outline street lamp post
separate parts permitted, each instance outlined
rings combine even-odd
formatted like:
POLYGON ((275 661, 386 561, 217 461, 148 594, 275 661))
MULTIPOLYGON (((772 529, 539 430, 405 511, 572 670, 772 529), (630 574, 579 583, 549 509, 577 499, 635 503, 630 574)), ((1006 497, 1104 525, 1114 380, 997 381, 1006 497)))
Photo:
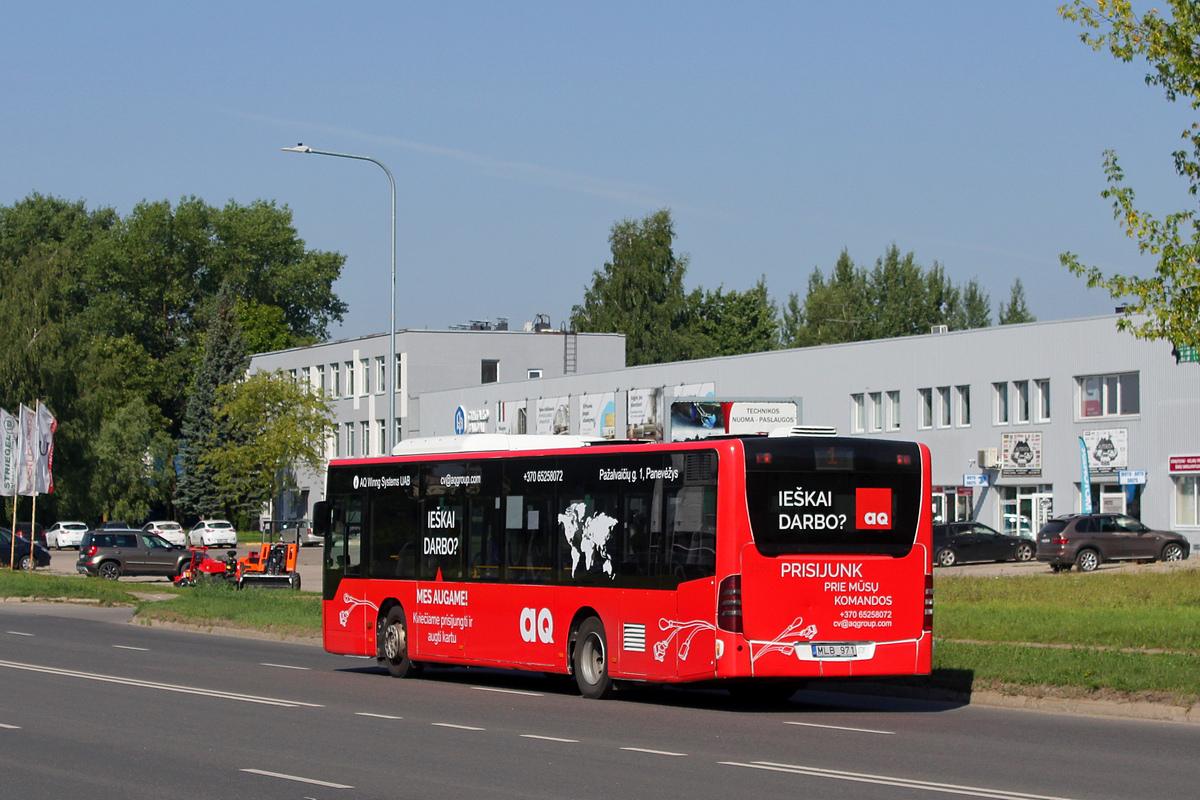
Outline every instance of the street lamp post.
POLYGON ((307 153, 367 161, 375 164, 383 170, 389 179, 392 194, 391 279, 389 341, 390 363, 385 370, 385 377, 389 371, 394 373, 387 389, 389 400, 389 419, 386 425, 385 439, 387 446, 387 454, 390 455, 395 444, 395 431, 396 421, 395 398, 399 377, 396 361, 395 335, 396 329, 395 315, 396 299, 396 188, 394 179, 390 171, 383 163, 372 157, 319 150, 300 144, 296 146, 282 148, 284 152, 307 153))

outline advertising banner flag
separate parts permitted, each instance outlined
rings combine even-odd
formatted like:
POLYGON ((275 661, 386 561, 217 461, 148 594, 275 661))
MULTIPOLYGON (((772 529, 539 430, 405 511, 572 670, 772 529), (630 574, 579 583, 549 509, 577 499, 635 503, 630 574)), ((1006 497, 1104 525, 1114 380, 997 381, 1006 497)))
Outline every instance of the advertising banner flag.
POLYGON ((1091 514, 1093 510, 1091 492, 1091 481, 1088 444, 1082 436, 1079 439, 1081 454, 1081 514, 1091 514))
POLYGON ((34 410, 27 407, 22 404, 19 408, 19 439, 18 462, 18 477, 17 492, 22 495, 31 496, 35 494, 35 475, 37 463, 36 420, 36 414, 34 410))
POLYGON ((0 496, 15 496, 17 492, 18 476, 20 459, 19 454, 20 446, 19 423, 17 419, 6 411, 0 408, 0 496))
POLYGON ((54 435, 57 429, 57 420, 44 403, 39 403, 36 411, 37 443, 37 460, 35 476, 35 492, 48 494, 54 492, 53 469, 54 443, 54 435))

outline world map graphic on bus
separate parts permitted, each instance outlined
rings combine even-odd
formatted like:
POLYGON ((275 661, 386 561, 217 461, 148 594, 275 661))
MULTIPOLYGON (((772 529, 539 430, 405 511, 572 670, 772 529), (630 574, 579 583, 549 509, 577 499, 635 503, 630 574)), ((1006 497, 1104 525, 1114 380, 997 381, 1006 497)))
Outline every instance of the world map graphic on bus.
POLYGON ((598 561, 601 571, 611 579, 615 578, 612 563, 612 558, 608 550, 608 545, 613 529, 617 523, 616 519, 602 512, 597 512, 587 517, 585 504, 581 502, 570 504, 565 512, 558 515, 558 519, 563 527, 563 532, 571 551, 572 577, 575 577, 581 559, 585 572, 593 571, 598 561))

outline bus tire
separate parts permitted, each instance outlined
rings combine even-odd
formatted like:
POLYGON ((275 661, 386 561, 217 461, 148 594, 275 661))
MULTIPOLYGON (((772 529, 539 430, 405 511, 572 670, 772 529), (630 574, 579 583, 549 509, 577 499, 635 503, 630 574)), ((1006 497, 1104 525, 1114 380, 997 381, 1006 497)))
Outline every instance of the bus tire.
POLYGON ((577 685, 583 697, 590 699, 602 699, 610 696, 613 691, 613 682, 609 674, 606 639, 603 625, 597 617, 588 617, 579 627, 572 656, 574 674, 577 685))
POLYGON ((419 666, 409 659, 407 648, 407 634, 404 610, 399 606, 395 606, 388 613, 380 628, 379 647, 379 658, 393 678, 411 678, 419 674, 419 666))

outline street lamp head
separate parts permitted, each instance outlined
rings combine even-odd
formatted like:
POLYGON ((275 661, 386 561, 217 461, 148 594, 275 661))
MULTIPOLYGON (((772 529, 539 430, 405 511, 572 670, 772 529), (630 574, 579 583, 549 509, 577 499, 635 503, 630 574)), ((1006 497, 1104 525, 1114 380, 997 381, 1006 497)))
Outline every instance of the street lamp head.
POLYGON ((302 144, 303 143, 299 143, 294 147, 288 147, 282 148, 282 151, 288 152, 307 153, 312 152, 311 148, 302 144))

